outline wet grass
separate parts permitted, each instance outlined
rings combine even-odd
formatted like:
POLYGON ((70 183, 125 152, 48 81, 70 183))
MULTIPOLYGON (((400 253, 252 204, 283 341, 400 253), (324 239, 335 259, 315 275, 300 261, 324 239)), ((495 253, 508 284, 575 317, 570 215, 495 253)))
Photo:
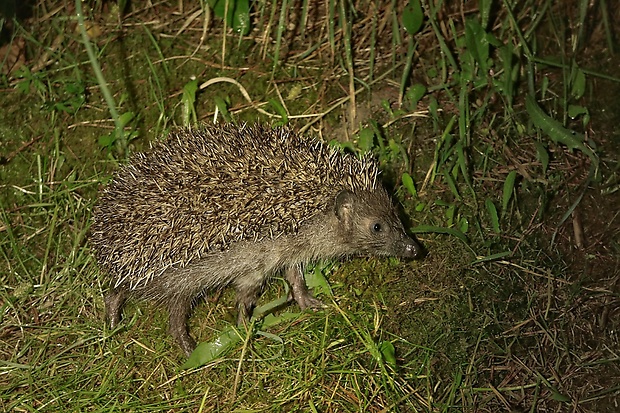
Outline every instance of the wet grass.
MULTIPOLYGON (((618 331, 620 242, 617 110, 620 79, 614 78, 617 13, 603 1, 594 6, 580 0, 559 6, 550 1, 530 0, 516 3, 485 1, 461 7, 435 2, 421 2, 424 18, 418 27, 415 3, 407 11, 397 2, 252 3, 251 30, 242 36, 233 28, 224 31, 221 16, 194 4, 129 5, 126 10, 105 1, 85 10, 85 26, 105 80, 96 80, 71 3, 61 9, 43 0, 15 16, 3 9, 0 77, 0 404, 4 411, 552 411, 616 412, 620 378, 618 331), (279 311, 279 323, 241 335, 227 353, 196 369, 180 370, 186 360, 166 332, 166 312, 143 302, 128 303, 121 328, 112 332, 103 323, 105 283, 89 251, 87 239, 91 207, 118 163, 165 135, 171 127, 216 118, 220 120, 282 122, 359 151, 371 151, 381 160, 384 181, 400 202, 410 226, 429 251, 423 261, 356 259, 321 268, 333 291, 320 296, 331 306, 323 312, 295 314, 295 306, 279 311), (100 85, 108 87, 114 103, 105 101, 100 85)), ((204 343, 215 340, 234 322, 232 293, 227 291, 198 306, 190 323, 192 334, 204 343)), ((282 280, 273 281, 261 302, 266 303, 286 293, 282 280)))

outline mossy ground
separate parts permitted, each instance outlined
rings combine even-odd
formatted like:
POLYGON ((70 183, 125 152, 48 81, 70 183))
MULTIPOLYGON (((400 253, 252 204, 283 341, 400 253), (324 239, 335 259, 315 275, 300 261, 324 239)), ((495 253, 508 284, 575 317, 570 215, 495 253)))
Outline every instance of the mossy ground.
MULTIPOLYGON (((222 20, 195 3, 129 4, 124 11, 112 2, 94 2, 86 12, 87 27, 105 78, 122 117, 127 145, 114 140, 115 127, 81 39, 73 4, 40 1, 1 10, 0 73, 0 405, 4 411, 543 411, 616 412, 620 401, 619 317, 620 243, 619 136, 617 30, 620 14, 605 3, 530 1, 454 5, 423 1, 424 20, 414 36, 403 29, 410 17, 399 2, 252 3, 252 30, 243 37, 229 29, 223 34, 222 20), (293 126, 358 150, 372 150, 381 162, 384 180, 429 253, 421 261, 355 258, 324 268, 334 296, 321 295, 329 309, 305 313, 242 339, 231 351, 197 370, 179 370, 185 359, 166 332, 166 312, 144 302, 128 302, 120 330, 110 331, 103 322, 105 285, 87 245, 90 212, 100 187, 129 153, 145 149, 172 128, 192 121, 194 112, 199 121, 219 120, 281 122, 283 114, 293 126), (550 120, 526 109, 526 95, 534 96, 545 112, 564 126, 549 128, 550 120), (233 79, 245 87, 253 103, 246 101, 235 84, 219 82, 203 89, 191 89, 219 76, 233 79), (567 130, 584 135, 585 145, 569 151, 567 130), (598 160, 598 177, 591 171, 598 160), (418 98, 416 86, 425 85, 418 98)), ((211 341, 234 321, 231 290, 200 303, 189 325, 198 341, 211 341)), ((286 294, 281 280, 273 281, 261 302, 286 294)), ((296 312, 294 305, 277 313, 296 312)))

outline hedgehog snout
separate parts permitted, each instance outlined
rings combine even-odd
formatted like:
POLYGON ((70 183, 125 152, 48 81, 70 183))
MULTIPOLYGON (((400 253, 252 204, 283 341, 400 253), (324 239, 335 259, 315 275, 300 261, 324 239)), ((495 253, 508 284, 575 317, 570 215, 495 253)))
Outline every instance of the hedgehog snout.
POLYGON ((423 257, 424 251, 421 245, 414 239, 404 234, 403 235, 403 247, 401 255, 403 258, 407 258, 418 259, 423 257))

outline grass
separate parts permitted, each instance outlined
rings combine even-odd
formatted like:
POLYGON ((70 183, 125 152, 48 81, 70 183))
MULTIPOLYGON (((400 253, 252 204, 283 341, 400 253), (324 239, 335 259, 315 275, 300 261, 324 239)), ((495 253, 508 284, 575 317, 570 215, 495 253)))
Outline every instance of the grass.
MULTIPOLYGON (((135 4, 96 2, 83 15, 95 57, 88 57, 73 9, 41 0, 26 9, 0 9, 0 94, 0 405, 4 411, 543 411, 610 412, 618 410, 620 373, 618 335, 620 242, 618 173, 617 90, 614 22, 620 18, 607 4, 576 0, 560 6, 548 0, 480 1, 479 6, 435 1, 420 1, 424 16, 420 26, 417 3, 356 1, 251 3, 250 31, 239 35, 239 16, 228 17, 220 8, 209 14, 204 4, 135 4), (277 324, 256 327, 251 336, 240 332, 228 351, 199 368, 181 369, 186 360, 166 332, 166 312, 141 301, 128 303, 121 328, 113 332, 103 323, 103 293, 107 287, 87 247, 90 212, 99 190, 119 163, 177 125, 214 119, 287 123, 357 151, 373 151, 382 164, 384 181, 400 202, 407 221, 429 252, 423 261, 355 259, 315 270, 328 278, 331 290, 320 295, 331 306, 323 312, 298 314, 294 306, 276 312, 277 324), (92 62, 101 66, 102 80, 93 73, 92 62), (101 91, 104 84, 111 91, 107 99, 101 91)), ((190 320, 192 334, 201 342, 212 342, 234 323, 232 291, 208 297, 190 320)), ((284 282, 275 279, 260 302, 266 303, 285 294, 284 282)))

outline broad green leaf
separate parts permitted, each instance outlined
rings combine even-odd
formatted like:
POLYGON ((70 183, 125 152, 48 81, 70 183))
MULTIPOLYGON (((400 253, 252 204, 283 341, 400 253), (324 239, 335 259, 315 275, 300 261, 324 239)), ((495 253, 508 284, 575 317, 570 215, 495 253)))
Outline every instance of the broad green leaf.
POLYGON ((394 369, 397 367, 397 362, 395 352, 395 347, 391 342, 386 340, 381 342, 378 347, 384 361, 394 369))
POLYGON ((571 93, 575 99, 580 99, 585 94, 586 84, 586 78, 584 73, 581 69, 577 68, 576 69, 572 82, 571 93))
POLYGON ((28 94, 30 91, 30 81, 29 79, 25 79, 16 83, 16 89, 23 94, 28 94))
MULTIPOLYGON (((273 314, 267 314, 262 321, 261 328, 268 328, 283 322, 294 319, 300 316, 301 313, 297 312, 284 312, 277 316, 273 314)), ((264 335, 262 331, 258 331, 259 334, 264 335)), ((286 299, 287 297, 285 296, 282 298, 286 299)))
POLYGON ((241 339, 240 332, 231 326, 227 326, 213 341, 200 343, 192 353, 188 359, 180 368, 183 369, 195 368, 204 365, 222 356, 236 346, 241 339))
POLYGON ((569 118, 574 119, 578 117, 578 116, 585 115, 589 113, 588 109, 582 106, 576 105, 569 105, 567 110, 569 118))
POLYGON ((285 284, 285 293, 284 295, 258 307, 255 308, 252 314, 252 318, 258 320, 262 320, 262 326, 263 328, 267 327, 264 320, 276 310, 283 307, 287 305, 288 301, 288 284, 285 284))
POLYGON ((422 8, 419 0, 411 0, 405 7, 403 11, 402 18, 402 23, 405 29, 410 35, 414 35, 421 29, 423 22, 424 16, 422 8))
POLYGON ((392 110, 390 101, 386 99, 384 99, 381 101, 381 105, 386 112, 391 116, 389 117, 394 117, 393 110, 392 110))
POLYGON ((315 294, 321 293, 331 297, 333 293, 329 284, 326 278, 325 279, 324 270, 329 266, 321 265, 316 264, 312 272, 307 272, 305 275, 306 284, 309 289, 313 290, 315 294))
POLYGON ((485 30, 476 19, 470 19, 466 21, 465 30, 465 37, 467 48, 479 66, 482 72, 486 73, 487 69, 487 62, 489 55, 489 41, 485 30))
POLYGON ((415 84, 409 88, 406 93, 406 97, 411 105, 411 109, 414 111, 419 101, 426 93, 426 87, 421 84, 415 84))
POLYGON ((459 230, 464 234, 466 234, 468 230, 469 226, 469 222, 467 217, 464 216, 463 215, 459 221, 459 230))
POLYGON ((128 125, 130 121, 134 119, 134 113, 132 112, 126 112, 122 114, 119 117, 120 124, 124 127, 128 125))
POLYGON ((375 137, 375 133, 372 127, 368 126, 360 130, 358 141, 358 145, 363 152, 368 152, 373 148, 374 144, 375 137))
POLYGON ((106 135, 103 135, 98 138, 98 144, 103 147, 111 147, 115 141, 116 139, 115 132, 113 132, 106 135))
MULTIPOLYGON (((181 367, 181 369, 197 368, 221 357, 229 351, 235 348, 242 338, 241 331, 232 326, 227 326, 219 335, 209 342, 201 342, 192 353, 188 359, 181 367)), ((263 317, 258 323, 263 330, 285 321, 299 317, 300 312, 285 312, 277 316, 272 314, 271 312, 286 305, 288 301, 287 296, 285 295, 281 297, 255 309, 252 320, 263 317)), ((279 342, 282 342, 280 338, 270 333, 259 330, 255 333, 279 342)))
POLYGON ((250 31, 251 27, 250 23, 249 0, 239 0, 239 2, 242 7, 239 8, 234 15, 233 28, 243 36, 247 35, 250 31))
POLYGON ((576 149, 581 151, 588 156, 589 156, 596 170, 598 170, 599 160, 595 153, 588 147, 584 143, 584 137, 583 135, 565 128, 561 123, 545 114, 536 101, 530 94, 526 99, 526 109, 536 127, 540 128, 552 141, 566 145, 570 149, 576 149))
POLYGON ((208 0, 209 5, 217 16, 223 19, 226 18, 226 22, 227 26, 231 27, 236 31, 243 35, 247 35, 250 30, 249 0, 208 0), (228 10, 225 9, 228 2, 228 10))
POLYGON ((482 28, 486 30, 487 29, 490 13, 491 8, 493 1, 494 0, 479 0, 478 9, 479 7, 480 15, 480 19, 482 28))
POLYGON ((216 96, 215 98, 214 96, 214 102, 218 111, 219 111, 221 115, 224 119, 225 121, 230 122, 232 118, 228 110, 228 104, 225 100, 220 97, 216 96))
POLYGON ((402 180, 403 184, 405 187, 413 197, 417 197, 417 190, 416 190, 414 182, 412 178, 409 174, 405 172, 402 176, 402 180))

